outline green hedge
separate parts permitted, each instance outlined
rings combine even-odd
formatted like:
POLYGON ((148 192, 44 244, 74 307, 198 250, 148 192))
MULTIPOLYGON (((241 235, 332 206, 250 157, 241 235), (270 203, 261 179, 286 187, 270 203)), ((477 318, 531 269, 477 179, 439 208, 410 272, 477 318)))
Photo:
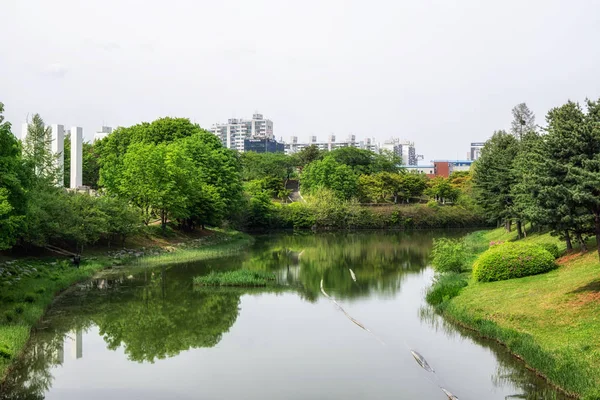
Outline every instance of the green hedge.
POLYGON ((511 242, 493 246, 478 257, 473 266, 473 276, 476 280, 484 282, 504 280, 538 274, 546 272, 556 267, 553 255, 545 249, 538 245, 518 242, 511 242))

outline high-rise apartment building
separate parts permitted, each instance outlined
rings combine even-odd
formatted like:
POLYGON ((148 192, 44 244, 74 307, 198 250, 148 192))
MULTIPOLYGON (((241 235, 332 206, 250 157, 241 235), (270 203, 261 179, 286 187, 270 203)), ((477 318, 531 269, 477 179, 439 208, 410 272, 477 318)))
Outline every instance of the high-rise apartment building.
POLYGON ((408 166, 414 166, 418 165, 418 160, 423 158, 417 154, 414 142, 412 142, 405 140, 401 140, 398 138, 393 138, 383 142, 383 144, 379 146, 381 150, 386 150, 391 152, 397 156, 402 158, 402 164, 408 166))
POLYGON ((274 140, 273 125, 272 121, 264 118, 262 114, 255 113, 251 120, 233 118, 228 119, 227 123, 219 124, 214 124, 211 128, 211 132, 219 137, 224 147, 242 152, 245 151, 245 140, 250 139, 265 139, 274 140))
POLYGON ((298 142, 298 136, 291 136, 291 143, 285 143, 285 150, 286 154, 293 154, 300 151, 309 146, 314 145, 320 150, 325 151, 331 151, 339 148, 352 147, 378 152, 378 146, 373 139, 368 138, 363 141, 356 142, 356 136, 352 134, 344 141, 336 141, 336 135, 332 134, 328 136, 327 141, 318 141, 316 136, 309 136, 309 142, 298 142))
POLYGON ((484 142, 474 142, 472 143, 471 144, 470 151, 468 154, 468 160, 474 161, 478 159, 485 144, 484 142))

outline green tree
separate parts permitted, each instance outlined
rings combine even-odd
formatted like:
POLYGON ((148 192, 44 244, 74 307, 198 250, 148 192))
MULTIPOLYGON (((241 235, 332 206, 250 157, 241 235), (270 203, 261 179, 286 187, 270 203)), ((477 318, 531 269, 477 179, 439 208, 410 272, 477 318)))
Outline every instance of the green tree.
POLYGON ((24 221, 26 208, 26 192, 23 183, 25 177, 25 173, 21 158, 21 151, 19 143, 12 133, 10 123, 3 119, 4 105, 0 101, 0 250, 10 248, 16 241, 22 227, 24 221))
POLYGON ((535 116, 525 103, 520 103, 512 109, 513 120, 511 123, 511 131, 510 133, 514 135, 516 139, 521 140, 526 133, 536 132, 535 116))
POLYGON ((99 160, 99 155, 96 150, 93 144, 86 142, 82 144, 82 184, 97 190, 98 186, 99 176, 99 171, 100 167, 98 162, 99 160))
POLYGON ((316 145, 311 145, 304 148, 300 151, 292 155, 293 163, 296 167, 302 168, 314 161, 319 160, 323 158, 325 152, 321 151, 316 145))
POLYGON ((425 192, 431 197, 442 203, 446 203, 448 201, 454 203, 458 198, 460 194, 460 189, 453 187, 449 178, 441 177, 437 177, 432 179, 428 183, 428 187, 425 192))
POLYGON ((518 140, 512 135, 508 134, 504 131, 497 131, 485 144, 480 157, 474 165, 473 182, 476 199, 490 221, 503 221, 507 230, 510 230, 513 213, 513 203, 512 188, 516 181, 513 166, 513 162, 518 152, 518 140))
POLYGON ((50 182, 54 182, 59 179, 58 172, 56 165, 57 155, 53 154, 51 150, 52 138, 52 130, 50 126, 46 127, 43 120, 39 114, 34 114, 31 121, 28 125, 26 137, 23 144, 23 155, 25 160, 30 164, 35 176, 40 179, 50 182))
POLYGON ((243 173, 242 177, 244 181, 259 180, 268 177, 274 177, 279 179, 283 183, 290 178, 294 171, 294 161, 291 157, 281 153, 267 153, 245 152, 240 155, 243 173))
POLYGON ((301 188, 309 193, 314 193, 323 188, 330 189, 341 199, 349 199, 358 195, 358 177, 350 166, 337 162, 334 157, 330 153, 322 160, 316 161, 306 166, 302 173, 301 180, 301 188))

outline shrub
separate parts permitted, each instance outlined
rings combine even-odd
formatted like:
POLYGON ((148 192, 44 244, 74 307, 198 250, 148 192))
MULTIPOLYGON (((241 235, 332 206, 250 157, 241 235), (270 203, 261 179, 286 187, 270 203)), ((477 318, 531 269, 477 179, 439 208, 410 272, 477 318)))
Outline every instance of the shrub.
POLYGON ((506 243, 492 247, 478 257, 473 266, 473 275, 476 280, 485 282, 503 280, 522 277, 546 272, 555 268, 554 257, 546 250, 538 245, 519 242, 513 243, 506 243))
POLYGON ((555 259, 559 257, 560 257, 560 252, 557 245, 554 243, 540 243, 540 247, 541 247, 548 251, 555 259))
POLYGON ((9 359, 11 359, 13 354, 12 353, 9 348, 5 345, 0 343, 0 358, 9 359))
POLYGON ((28 303, 34 303, 36 299, 35 295, 31 293, 26 293, 24 297, 24 301, 28 303))
POLYGON ((460 293, 461 289, 467 286, 467 282, 459 273, 448 273, 437 276, 432 286, 428 290, 426 296, 427 302, 433 305, 438 305, 456 296, 460 293))
POLYGON ((433 256, 432 263, 435 270, 439 272, 461 272, 465 263, 466 255, 464 243, 462 241, 444 238, 434 240, 432 255, 433 256))
POLYGON ((21 305, 19 305, 15 307, 14 310, 16 314, 22 314, 24 311, 24 307, 21 305))
POLYGON ((12 311, 8 310, 9 311, 5 311, 3 315, 4 316, 4 320, 8 323, 12 322, 16 319, 15 315, 12 311))

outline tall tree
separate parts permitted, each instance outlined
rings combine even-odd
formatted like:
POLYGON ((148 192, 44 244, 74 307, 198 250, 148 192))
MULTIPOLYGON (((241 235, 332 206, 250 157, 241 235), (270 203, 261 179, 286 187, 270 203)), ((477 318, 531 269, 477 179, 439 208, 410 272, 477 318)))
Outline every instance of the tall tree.
POLYGON ((518 143, 516 138, 503 131, 498 131, 486 142, 479 159, 474 165, 473 180, 474 190, 478 204, 483 208, 490 221, 504 222, 506 229, 510 230, 513 213, 513 197, 511 191, 516 181, 513 168, 513 162, 518 152, 518 143))
POLYGON ((46 127, 43 120, 39 114, 34 114, 31 121, 28 125, 26 137, 23 144, 23 154, 25 159, 30 163, 36 177, 49 182, 55 182, 58 178, 58 170, 56 165, 57 155, 53 154, 51 149, 52 139, 52 130, 50 126, 46 127))
POLYGON ((340 199, 349 199, 358 195, 358 177, 350 166, 337 162, 333 156, 329 154, 322 160, 316 161, 306 166, 302 173, 301 179, 302 189, 314 194, 320 189, 331 189, 340 199))
POLYGON ((535 116, 525 103, 520 103, 512 109, 513 120, 511 123, 511 132, 515 137, 516 139, 521 140, 524 134, 530 132, 534 132, 536 129, 535 120, 535 116))

